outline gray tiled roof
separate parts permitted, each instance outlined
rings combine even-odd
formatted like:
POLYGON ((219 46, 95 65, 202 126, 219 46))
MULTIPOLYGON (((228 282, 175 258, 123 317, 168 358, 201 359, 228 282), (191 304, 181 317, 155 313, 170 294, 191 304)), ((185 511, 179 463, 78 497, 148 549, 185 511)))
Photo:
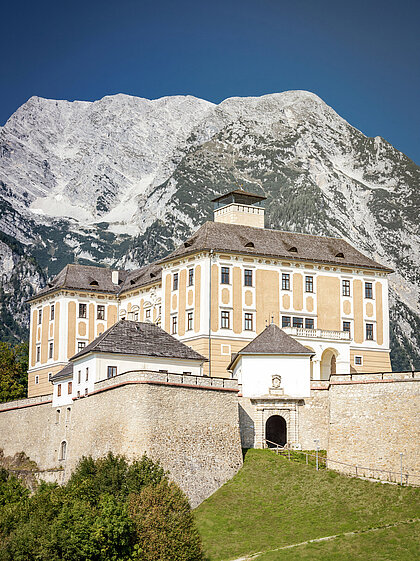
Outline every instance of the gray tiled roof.
POLYGON ((314 352, 309 350, 282 330, 276 324, 272 323, 267 327, 252 341, 232 357, 231 363, 229 364, 228 369, 232 367, 239 355, 261 354, 290 355, 309 356, 313 356, 314 352))
POLYGON ((120 289, 120 293, 126 292, 142 286, 150 284, 154 282, 160 282, 161 280, 162 267, 160 265, 152 263, 154 264, 147 265, 139 269, 137 269, 128 273, 120 289))
POLYGON ((112 353, 141 356, 184 359, 200 361, 206 361, 207 359, 186 345, 177 340, 158 326, 154 324, 125 320, 121 320, 115 324, 70 359, 74 360, 83 356, 90 352, 112 353))
POLYGON ((199 251, 212 249, 218 251, 246 254, 291 260, 301 260, 339 265, 346 265, 376 269, 392 272, 392 270, 372 260, 357 250, 343 239, 319 236, 239 225, 211 222, 206 222, 198 231, 161 262, 199 251), (290 251, 293 247, 297 251, 290 251), (338 257, 341 253, 345 257, 338 257))
POLYGON ((73 376, 73 364, 69 362, 64 368, 57 373, 51 377, 50 382, 54 382, 65 379, 70 378, 73 376))

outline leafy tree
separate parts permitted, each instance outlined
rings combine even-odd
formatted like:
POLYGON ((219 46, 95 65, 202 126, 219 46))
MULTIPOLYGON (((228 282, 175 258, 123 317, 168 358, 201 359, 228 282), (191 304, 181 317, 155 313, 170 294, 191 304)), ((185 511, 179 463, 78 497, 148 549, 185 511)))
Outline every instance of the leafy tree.
POLYGON ((146 561, 199 561, 203 559, 201 544, 188 501, 185 495, 175 484, 165 479, 155 486, 147 486, 138 494, 130 495, 129 506, 130 515, 133 519, 137 536, 134 559, 146 561))
POLYGON ((165 558, 147 556, 152 551, 165 551, 168 559, 187 561, 201 561, 201 546, 193 521, 188 501, 175 484, 169 482, 162 467, 144 455, 141 460, 130 463, 124 457, 111 454, 94 461, 91 457, 82 459, 66 486, 42 483, 31 497, 18 480, 7 474, 6 470, 0 470, 0 561, 144 561, 165 558), (155 515, 159 531, 154 534, 151 522, 155 515))
POLYGON ((27 380, 28 358, 28 343, 23 343, 12 346, 8 343, 0 342, 0 402, 5 402, 26 397, 27 393, 27 380))

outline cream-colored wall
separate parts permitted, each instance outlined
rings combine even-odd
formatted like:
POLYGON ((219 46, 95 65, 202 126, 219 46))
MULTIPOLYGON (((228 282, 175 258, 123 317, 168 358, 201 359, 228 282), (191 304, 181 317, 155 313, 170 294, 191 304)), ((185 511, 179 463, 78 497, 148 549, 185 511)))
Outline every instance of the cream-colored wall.
POLYGON ((250 205, 246 205, 235 203, 223 207, 214 211, 214 221, 216 222, 241 225, 249 226, 259 228, 264 228, 264 208, 250 205))

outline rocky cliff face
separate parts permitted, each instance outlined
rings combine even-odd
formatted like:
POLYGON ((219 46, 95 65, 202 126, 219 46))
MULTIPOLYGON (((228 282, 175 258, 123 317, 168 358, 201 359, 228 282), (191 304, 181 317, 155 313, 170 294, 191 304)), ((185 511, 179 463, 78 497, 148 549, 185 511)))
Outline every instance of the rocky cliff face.
POLYGON ((0 230, 21 244, 26 258, 33 258, 47 276, 57 273, 67 262, 118 264, 131 268, 165 255, 211 215, 210 199, 213 195, 238 186, 267 195, 267 227, 344 237, 365 253, 397 270, 391 277, 391 301, 393 360, 396 368, 420 367, 420 286, 420 240, 418 232, 420 168, 380 137, 368 138, 350 125, 313 93, 293 91, 256 98, 230 98, 217 105, 188 96, 174 96, 151 101, 123 95, 110 96, 93 103, 58 101, 32 98, 10 118, 0 133, 0 230))

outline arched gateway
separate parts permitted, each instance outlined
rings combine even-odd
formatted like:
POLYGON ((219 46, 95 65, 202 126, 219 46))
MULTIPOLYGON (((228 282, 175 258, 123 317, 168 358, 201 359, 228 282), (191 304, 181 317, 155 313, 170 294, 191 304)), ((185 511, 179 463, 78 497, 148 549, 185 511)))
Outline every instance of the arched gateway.
POLYGON ((286 420, 282 416, 276 415, 271 415, 266 422, 266 431, 265 429, 267 443, 268 447, 274 447, 275 445, 279 445, 284 446, 287 442, 287 427, 286 420))

